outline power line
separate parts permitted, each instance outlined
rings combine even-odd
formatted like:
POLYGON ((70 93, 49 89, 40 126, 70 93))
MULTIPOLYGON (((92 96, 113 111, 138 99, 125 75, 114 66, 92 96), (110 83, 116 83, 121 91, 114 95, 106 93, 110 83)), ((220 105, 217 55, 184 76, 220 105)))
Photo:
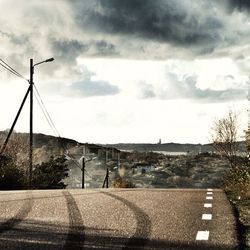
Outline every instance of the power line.
POLYGON ((38 97, 36 92, 34 92, 35 97, 38 103, 40 108, 44 115, 44 116, 48 123, 51 128, 56 135, 56 132, 50 122, 50 121, 47 116, 45 111, 44 110, 44 109, 38 97))
MULTIPOLYGON (((55 135, 59 137, 59 139, 62 139, 53 121, 50 116, 48 111, 45 106, 40 94, 35 84, 34 83, 35 90, 34 95, 35 93, 35 97, 49 125, 55 134, 55 135)), ((0 65, 8 71, 16 76, 25 80, 29 82, 30 81, 18 72, 12 67, 6 63, 3 59, 0 58, 0 65)), ((67 148, 62 144, 62 146, 67 153, 70 157, 76 166, 83 171, 83 170, 77 160, 69 153, 67 148)), ((89 178, 93 179, 88 172, 84 169, 84 171, 89 178)))
MULTIPOLYGON (((35 94, 36 100, 37 100, 40 107, 49 125, 55 134, 55 135, 59 137, 59 139, 62 139, 59 132, 58 131, 47 109, 36 86, 34 83, 35 94)), ((74 157, 71 153, 69 153, 67 148, 62 144, 63 149, 65 150, 75 165, 81 170, 83 170, 79 163, 74 157)), ((93 179, 93 177, 85 168, 84 171, 89 178, 93 179)))
POLYGON ((2 59, 0 57, 0 65, 6 69, 10 72, 18 77, 27 80, 25 81, 30 81, 22 75, 9 65, 2 59))
POLYGON ((20 76, 10 69, 1 63, 0 64, 0 65, 6 69, 11 73, 15 75, 20 78, 22 78, 20 76))
MULTIPOLYGON (((34 83, 35 91, 35 96, 42 111, 49 125, 55 134, 55 135, 59 137, 59 139, 62 139, 59 132, 58 131, 50 115, 49 114, 48 110, 47 110, 39 92, 35 84, 34 83)), ((67 153, 77 167, 82 170, 81 166, 80 165, 74 157, 68 152, 69 153, 67 153)), ((63 149, 66 151, 68 151, 68 149, 62 144, 63 149)))
POLYGON ((0 57, 0 61, 1 61, 14 72, 22 78, 28 81, 29 80, 22 75, 9 65, 2 59, 0 57))
POLYGON ((40 101, 41 106, 40 106, 43 111, 46 118, 49 124, 59 138, 60 136, 61 138, 60 134, 57 129, 45 105, 37 88, 35 84, 34 83, 34 87, 37 95, 40 101))

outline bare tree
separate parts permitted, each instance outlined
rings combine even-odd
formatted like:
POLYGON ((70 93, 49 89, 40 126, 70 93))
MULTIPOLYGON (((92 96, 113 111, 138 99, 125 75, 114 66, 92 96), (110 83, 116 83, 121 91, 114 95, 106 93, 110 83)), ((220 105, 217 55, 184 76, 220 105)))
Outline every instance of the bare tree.
POLYGON ((236 166, 237 164, 237 153, 239 145, 237 142, 239 138, 238 132, 239 128, 238 123, 238 114, 230 109, 227 114, 224 118, 216 119, 211 130, 211 135, 213 146, 217 152, 218 152, 227 159, 232 167, 236 166))
MULTIPOLYGON (((24 134, 13 132, 7 145, 3 153, 6 156, 12 159, 12 161, 15 165, 20 167, 25 172, 27 171, 28 161, 28 154, 29 144, 28 137, 24 134)), ((0 147, 1 147, 8 133, 8 130, 4 130, 6 131, 1 132, 0 137, 0 147)))
POLYGON ((247 130, 245 132, 246 146, 246 147, 248 151, 249 154, 250 150, 250 113, 248 109, 248 120, 249 118, 248 126, 247 130))

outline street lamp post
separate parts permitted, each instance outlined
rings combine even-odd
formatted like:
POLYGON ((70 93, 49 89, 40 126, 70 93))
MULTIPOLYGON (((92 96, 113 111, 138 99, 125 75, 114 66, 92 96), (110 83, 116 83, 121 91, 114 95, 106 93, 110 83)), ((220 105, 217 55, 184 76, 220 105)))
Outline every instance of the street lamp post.
POLYGON ((33 188, 32 187, 32 177, 33 159, 33 86, 34 84, 33 79, 34 71, 34 67, 40 64, 53 61, 55 59, 53 58, 49 58, 49 59, 42 61, 33 65, 33 59, 30 59, 30 82, 29 80, 30 88, 30 138, 29 145, 30 143, 29 160, 29 189, 33 188))
POLYGON ((30 82, 29 80, 30 88, 30 135, 29 140, 30 138, 29 145, 30 143, 29 160, 29 189, 31 189, 32 181, 32 174, 33 156, 33 76, 34 72, 33 59, 30 59, 30 82))

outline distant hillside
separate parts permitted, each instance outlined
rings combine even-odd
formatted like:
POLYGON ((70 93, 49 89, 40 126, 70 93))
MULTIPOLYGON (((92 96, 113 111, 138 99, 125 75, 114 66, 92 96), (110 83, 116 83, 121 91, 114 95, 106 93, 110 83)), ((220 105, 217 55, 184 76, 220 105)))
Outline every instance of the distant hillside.
MULTIPOLYGON (((154 144, 150 144, 144 143, 146 144, 126 143, 120 143, 118 144, 108 144, 104 146, 107 146, 114 147, 120 150, 139 151, 139 152, 148 151, 156 151, 177 152, 209 152, 214 151, 214 149, 211 144, 203 144, 205 145, 199 144, 184 144, 174 143, 154 144)), ((237 143, 239 143, 240 150, 245 151, 245 143, 246 142, 242 141, 237 143)))
MULTIPOLYGON (((137 151, 141 152, 146 151, 155 151, 176 152, 209 152, 214 150, 211 144, 191 144, 185 143, 187 144, 173 143, 154 144, 142 143, 119 143, 117 144, 111 144, 99 145, 106 147, 112 147, 116 148, 120 150, 137 151)), ((59 152, 64 149, 74 147, 83 144, 74 140, 66 138, 61 138, 53 136, 43 134, 39 133, 40 134, 34 134, 34 148, 37 149, 41 148, 45 146, 47 150, 50 150, 54 152, 59 152)), ((0 131, 0 144, 2 144, 7 135, 7 131, 0 131)), ((246 151, 245 142, 241 141, 242 142, 238 142, 241 151, 246 151)), ((16 133, 20 136, 27 139, 29 138, 29 133, 16 133)))
MULTIPOLYGON (((34 133, 33 136, 33 140, 34 148, 39 148, 46 145, 46 146, 51 147, 58 148, 62 148, 66 147, 67 148, 75 146, 79 143, 78 142, 74 140, 66 138, 61 138, 49 135, 47 135, 39 133, 38 134, 34 133)), ((18 135, 20 139, 21 138, 26 139, 28 140, 29 136, 29 133, 12 133, 14 134, 10 137, 12 140, 13 136, 18 135)), ((0 131, 0 143, 2 144, 6 137, 8 132, 6 131, 0 131)))

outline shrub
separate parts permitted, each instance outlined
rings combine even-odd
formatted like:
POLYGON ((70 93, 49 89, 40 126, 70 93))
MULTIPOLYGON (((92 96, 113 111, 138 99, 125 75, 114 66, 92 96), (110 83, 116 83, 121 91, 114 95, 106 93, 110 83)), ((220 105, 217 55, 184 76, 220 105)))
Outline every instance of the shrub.
POLYGON ((3 190, 23 189, 25 184, 25 180, 23 171, 15 165, 11 158, 10 158, 6 156, 0 156, 0 189, 3 190))
POLYGON ((64 188, 67 186, 61 181, 66 177, 68 177, 68 170, 66 162, 66 160, 64 157, 60 157, 56 158, 51 157, 49 162, 44 163, 44 161, 42 164, 36 165, 33 173, 33 178, 32 182, 34 188, 43 189, 57 189, 64 188))
POLYGON ((136 186, 130 181, 126 180, 123 178, 119 176, 117 176, 112 183, 112 187, 115 188, 133 188, 136 186))
POLYGON ((230 169, 228 173, 225 177, 224 186, 225 184, 225 191, 229 193, 235 198, 242 198, 240 199, 250 198, 250 163, 247 163, 247 164, 230 169))

